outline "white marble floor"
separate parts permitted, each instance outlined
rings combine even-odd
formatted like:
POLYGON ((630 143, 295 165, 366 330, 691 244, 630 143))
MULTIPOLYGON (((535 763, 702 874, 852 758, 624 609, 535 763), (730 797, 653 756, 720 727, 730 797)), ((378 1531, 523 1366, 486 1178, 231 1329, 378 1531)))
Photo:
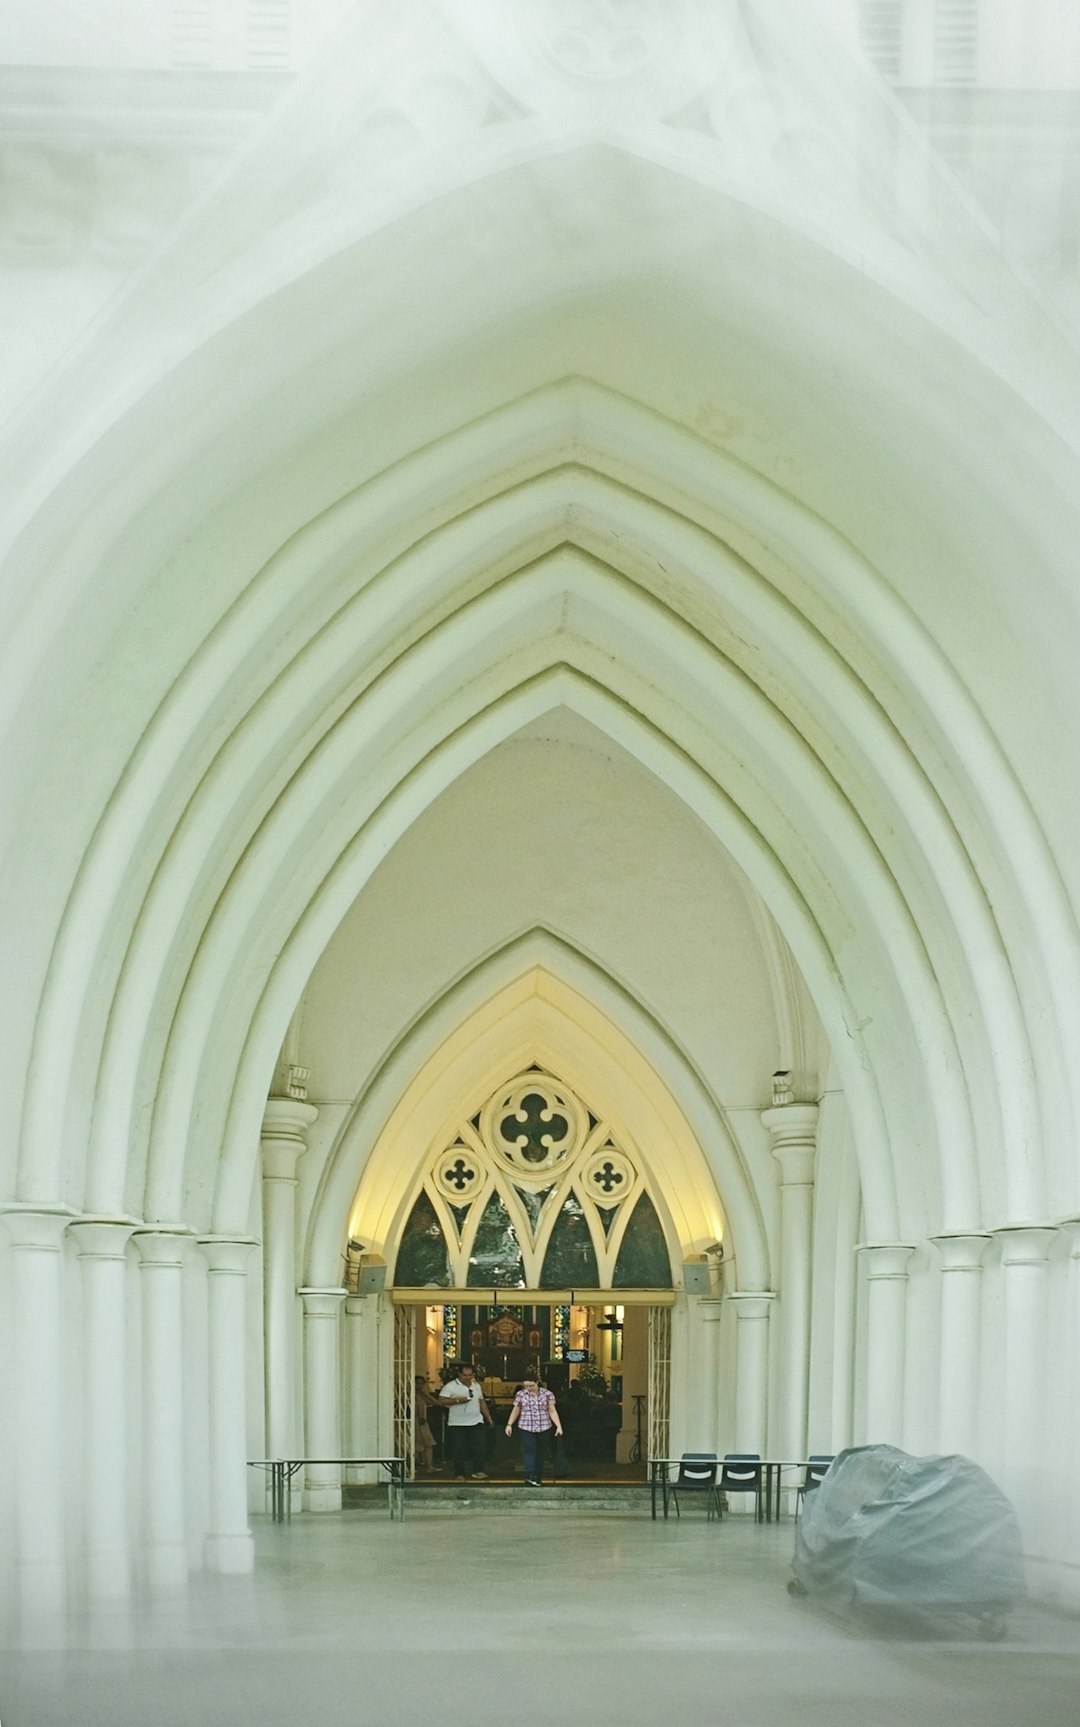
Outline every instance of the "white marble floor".
POLYGON ((251 1579, 199 1579, 187 1596, 146 1601, 129 1614, 74 1618, 51 1646, 0 1655, 0 1722, 6 1727, 183 1727, 195 1722, 232 1727, 467 1727, 652 1727, 970 1727, 1075 1727, 1080 1715, 1080 1622, 1029 1605, 1014 1614, 1004 1643, 975 1641, 969 1621, 907 1622, 874 1632, 842 1623, 786 1594, 792 1525, 760 1528, 747 1519, 651 1524, 647 1518, 522 1512, 516 1515, 414 1515, 401 1526, 366 1512, 298 1519, 280 1529, 257 1519, 258 1569, 251 1579))

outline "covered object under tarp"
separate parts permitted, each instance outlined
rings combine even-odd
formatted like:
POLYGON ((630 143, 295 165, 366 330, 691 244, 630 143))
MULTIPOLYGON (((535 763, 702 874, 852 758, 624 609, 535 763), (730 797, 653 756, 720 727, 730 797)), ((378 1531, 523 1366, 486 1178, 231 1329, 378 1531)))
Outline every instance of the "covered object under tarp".
POLYGON ((999 1619, 1025 1592, 1019 1528, 1010 1502, 981 1467, 961 1455, 916 1457, 890 1446, 876 1445, 849 1449, 838 1456, 819 1486, 806 1496, 804 1515, 798 1527, 793 1566, 798 1589, 822 1597, 832 1608, 903 1607, 971 1613, 986 1619, 999 1619))

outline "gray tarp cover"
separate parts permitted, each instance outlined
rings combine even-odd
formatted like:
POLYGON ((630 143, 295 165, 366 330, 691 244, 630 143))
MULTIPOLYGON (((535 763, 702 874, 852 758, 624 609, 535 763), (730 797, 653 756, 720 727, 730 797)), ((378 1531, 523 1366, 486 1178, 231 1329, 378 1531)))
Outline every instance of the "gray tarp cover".
POLYGON ((1006 1609, 1025 1593, 1019 1529, 1010 1503, 982 1468, 960 1455, 916 1457, 890 1446, 876 1445, 842 1451, 819 1487, 806 1496, 793 1562, 796 1579, 809 1591, 827 1597, 833 1606, 939 1607, 978 1612, 1006 1609))

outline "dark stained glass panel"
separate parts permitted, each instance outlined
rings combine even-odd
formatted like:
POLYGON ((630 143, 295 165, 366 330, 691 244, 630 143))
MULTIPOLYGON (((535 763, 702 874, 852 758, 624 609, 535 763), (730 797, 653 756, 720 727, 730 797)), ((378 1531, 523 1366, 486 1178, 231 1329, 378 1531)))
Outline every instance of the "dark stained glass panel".
POLYGON ((482 1215, 470 1258, 467 1282, 469 1287, 525 1287, 525 1279, 520 1245, 511 1219, 504 1202, 497 1193, 492 1193, 482 1215))
POLYGON ((539 1191, 532 1191, 515 1186, 515 1191, 522 1203, 530 1222, 534 1237, 543 1208, 553 1189, 552 1185, 539 1191))
POLYGON ((629 1221, 618 1255, 612 1285, 616 1289, 639 1288, 672 1288, 671 1266, 661 1224, 652 1201, 647 1194, 642 1194, 629 1221))
POLYGON ((596 1288, 599 1284, 598 1265, 587 1219, 577 1195, 570 1194, 564 1202, 553 1228, 544 1260, 540 1282, 542 1288, 596 1288))
POLYGON ((450 1287, 451 1277, 445 1237, 432 1201, 425 1190, 416 1200, 404 1230, 395 1268, 395 1284, 404 1287, 450 1287))

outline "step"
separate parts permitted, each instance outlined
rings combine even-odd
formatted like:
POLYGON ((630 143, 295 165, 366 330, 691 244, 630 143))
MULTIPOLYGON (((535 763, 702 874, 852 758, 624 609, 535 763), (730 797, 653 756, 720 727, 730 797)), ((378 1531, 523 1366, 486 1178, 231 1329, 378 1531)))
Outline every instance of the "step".
MULTIPOLYGON (((553 1484, 531 1489, 522 1483, 476 1482, 410 1483, 406 1490, 406 1513, 421 1511, 426 1514, 456 1514, 462 1511, 512 1514, 521 1511, 573 1511, 574 1515, 622 1513, 649 1516, 650 1498, 647 1484, 553 1484)), ((343 1490, 343 1504, 346 1509, 386 1511, 387 1487, 383 1486, 346 1486, 343 1490)))

